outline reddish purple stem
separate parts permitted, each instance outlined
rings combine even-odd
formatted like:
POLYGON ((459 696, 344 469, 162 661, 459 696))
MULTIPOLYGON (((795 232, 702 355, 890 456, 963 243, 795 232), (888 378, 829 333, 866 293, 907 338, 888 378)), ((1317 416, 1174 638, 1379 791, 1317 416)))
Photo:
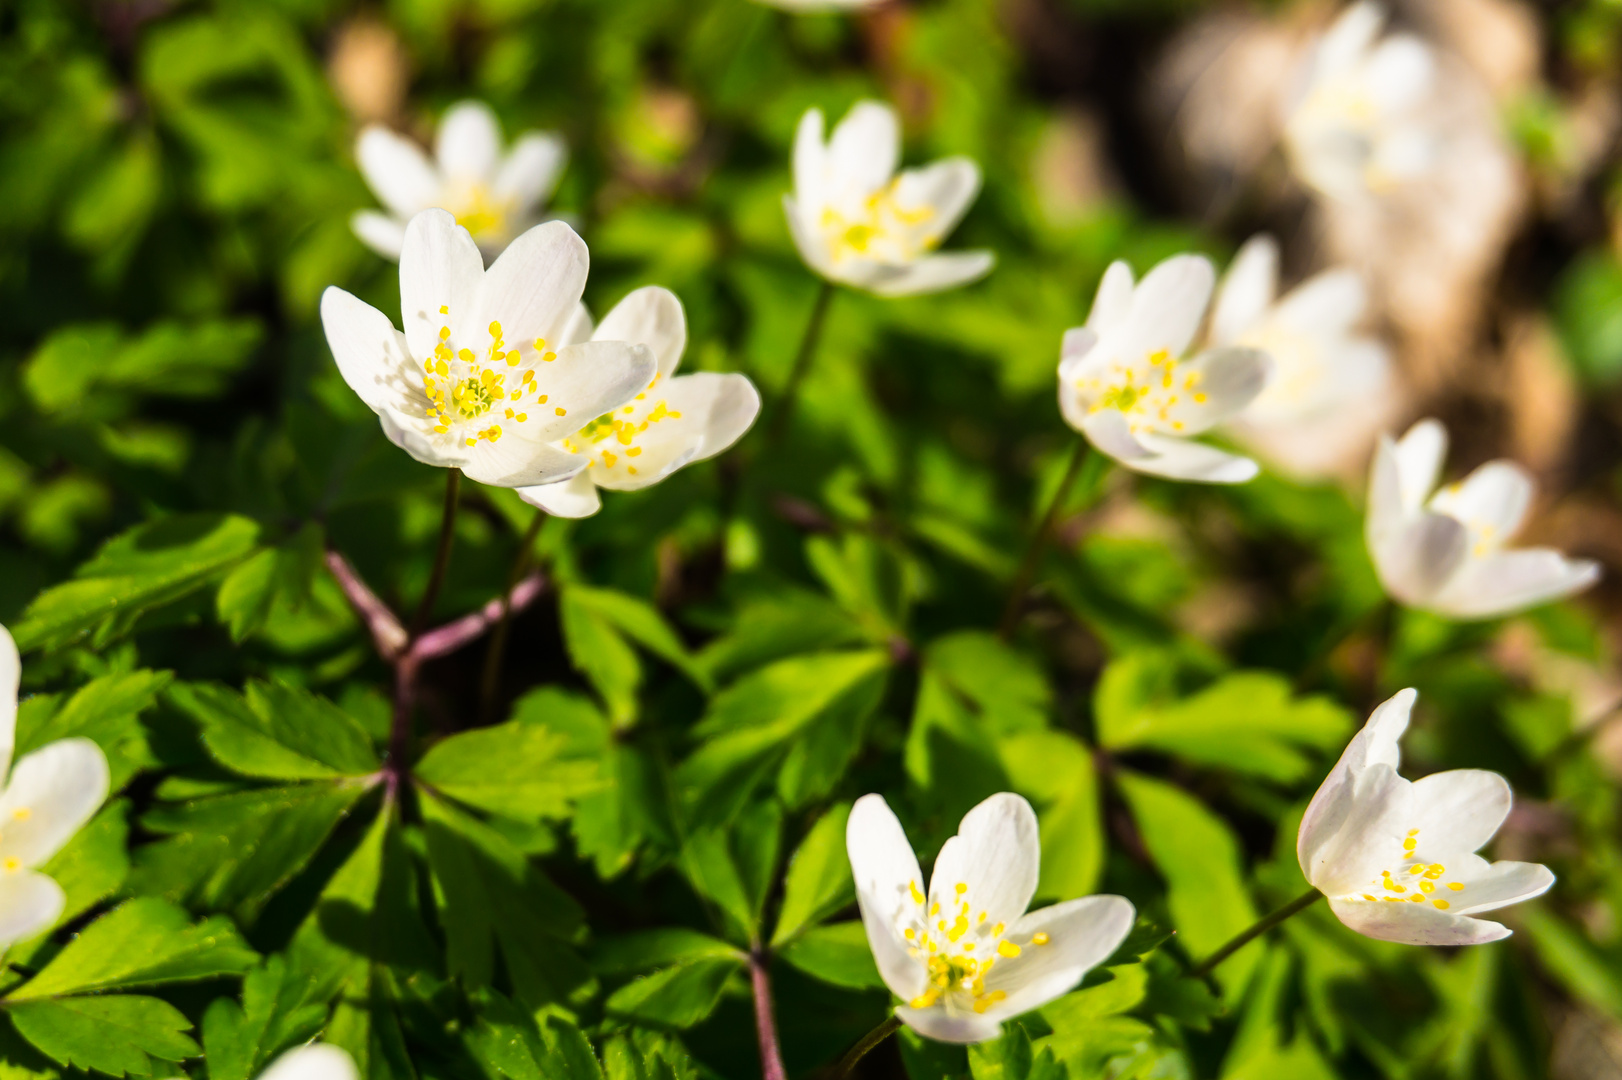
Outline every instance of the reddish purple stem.
POLYGON ((750 970, 757 1030, 761 1052, 763 1080, 786 1080, 786 1071, 781 1052, 774 1015, 773 1001, 767 969, 767 958, 757 950, 750 955, 750 970))
POLYGON ((361 617, 372 637, 379 654, 386 661, 394 664, 408 643, 408 635, 402 623, 365 583, 345 557, 330 547, 326 553, 326 563, 351 605, 361 617))
MULTIPOLYGON (((498 597, 489 601, 480 609, 425 633, 411 645, 411 654, 420 661, 439 657, 457 650, 485 633, 502 618, 503 598, 498 597)), ((536 572, 521 580, 510 592, 510 611, 515 614, 525 609, 543 593, 546 582, 543 573, 536 572)))

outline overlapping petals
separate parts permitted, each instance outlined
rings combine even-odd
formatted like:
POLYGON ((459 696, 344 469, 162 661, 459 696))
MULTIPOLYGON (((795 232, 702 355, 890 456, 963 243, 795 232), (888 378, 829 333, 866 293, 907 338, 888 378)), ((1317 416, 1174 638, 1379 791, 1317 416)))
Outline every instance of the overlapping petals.
POLYGON ((783 198, 789 227, 802 258, 816 272, 828 280, 892 297, 941 291, 974 281, 989 272, 995 262, 991 252, 933 253, 970 207, 982 184, 978 166, 968 158, 953 157, 895 175, 902 141, 895 112, 881 103, 862 102, 853 107, 825 142, 823 113, 811 108, 799 123, 793 153, 794 193, 783 198))
POLYGON ((1137 284, 1125 262, 1115 262, 1104 274, 1086 325, 1066 332, 1058 374, 1060 408, 1067 422, 1100 450, 1133 470, 1174 479, 1220 483, 1244 482, 1257 475, 1257 465, 1249 459, 1189 440, 1238 414, 1261 394, 1271 363, 1261 350, 1240 346, 1217 348, 1183 359, 1203 319, 1214 286, 1214 270, 1204 257, 1183 255, 1163 261, 1137 284))
POLYGON ((965 815, 957 834, 942 847, 926 892, 916 856, 898 820, 880 795, 866 795, 854 805, 847 826, 847 846, 863 921, 878 969, 887 986, 904 1002, 895 1014, 918 1034, 945 1042, 972 1043, 999 1037, 1002 1021, 1035 1009, 1072 989, 1090 969, 1108 958, 1130 930, 1135 914, 1132 904, 1118 896, 1092 896, 1026 912, 1038 881, 1040 854, 1036 816, 1026 800, 1005 792, 987 799, 965 815))
POLYGON ((397 331, 384 314, 334 286, 322 296, 322 317, 331 351, 346 382, 379 417, 387 437, 422 463, 460 469, 470 478, 493 486, 518 487, 568 480, 588 463, 554 444, 578 430, 582 422, 626 405, 647 386, 657 370, 653 354, 645 345, 596 339, 567 345, 580 323, 580 301, 588 271, 588 251, 579 237, 561 221, 539 225, 515 240, 487 271, 470 234, 443 209, 419 213, 407 228, 400 269, 404 331, 397 331))
POLYGON ((1469 477, 1432 495, 1447 448, 1447 432, 1435 419, 1418 422, 1398 443, 1383 437, 1376 453, 1369 485, 1366 537, 1371 556, 1387 594, 1404 604, 1460 619, 1487 618, 1506 614, 1578 592, 1599 580, 1599 565, 1589 560, 1571 559, 1549 548, 1506 550, 1523 523, 1535 489, 1530 475, 1508 460, 1491 462, 1475 470, 1469 477))
POLYGON ((760 409, 760 396, 748 378, 740 374, 703 373, 675 375, 686 344, 685 314, 678 298, 667 289, 647 286, 630 294, 591 332, 588 316, 579 318, 571 332, 599 341, 628 342, 647 347, 658 367, 649 385, 618 410, 596 417, 559 444, 568 453, 590 464, 565 482, 519 488, 521 498, 557 517, 585 517, 600 509, 599 487, 622 491, 636 490, 656 483, 685 465, 714 456, 735 443, 755 421, 760 409))
POLYGON ((1350 928, 1369 937, 1409 944, 1460 945, 1488 942, 1510 935, 1508 927, 1475 916, 1540 895, 1553 884, 1554 876, 1544 865, 1515 862, 1490 863, 1475 853, 1492 839, 1510 811, 1513 795, 1503 776, 1482 770, 1451 770, 1411 782, 1399 776, 1399 741, 1408 725, 1416 693, 1406 689, 1380 706, 1348 747, 1309 805, 1298 832, 1298 861, 1307 880, 1327 897, 1336 916, 1350 928))
POLYGON ((568 155, 562 139, 552 133, 525 132, 504 155, 499 124, 490 109, 479 101, 464 101, 450 108, 438 130, 433 161, 412 141, 376 124, 365 128, 355 151, 361 172, 387 212, 361 211, 351 220, 356 235, 386 259, 400 260, 409 221, 421 211, 436 207, 450 212, 471 234, 486 259, 494 258, 516 237, 536 222, 538 211, 554 190, 568 155))
POLYGON ((358 1071, 353 1060, 348 1053, 336 1046, 317 1043, 297 1047, 282 1054, 260 1074, 259 1080, 358 1080, 358 1071))

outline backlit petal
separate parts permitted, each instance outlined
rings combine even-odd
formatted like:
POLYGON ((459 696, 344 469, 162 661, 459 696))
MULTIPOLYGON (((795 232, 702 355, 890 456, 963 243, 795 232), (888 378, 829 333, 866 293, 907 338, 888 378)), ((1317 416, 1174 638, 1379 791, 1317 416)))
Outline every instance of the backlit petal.
POLYGON ((1115 332, 1124 325, 1131 311, 1134 292, 1134 279, 1130 266, 1123 261, 1117 260, 1109 265, 1101 278, 1085 326, 1099 337, 1115 332))
POLYGON ((1007 936, 1023 949, 1016 958, 999 960, 985 981, 987 990, 1003 990, 1008 996, 990 1007, 985 1014, 996 1019, 1010 1018, 1038 1008, 1074 988, 1086 973, 1109 957, 1131 931, 1136 911, 1127 899, 1107 894, 1068 901, 1025 914, 1012 928, 1007 936), (1034 934, 1046 934, 1045 943, 1035 944, 1034 934))
POLYGON ((356 150, 357 163, 368 185, 383 204, 399 217, 408 218, 437 204, 442 196, 441 178, 422 150, 413 142, 385 128, 376 125, 367 127, 360 135, 356 150))
POLYGON ((431 209, 415 215, 407 225, 400 261, 401 303, 404 330, 413 359, 420 363, 432 355, 443 327, 466 325, 466 316, 479 295, 484 276, 483 258, 468 231, 457 225, 453 216, 444 210, 431 209))
POLYGON ((519 138, 498 168, 491 190, 492 196, 498 201, 510 200, 517 213, 526 214, 551 196, 567 161, 567 148, 562 138, 554 133, 529 132, 519 138))
POLYGON ((917 227, 920 233, 937 241, 947 236, 969 209, 981 188, 981 173, 977 164, 967 157, 953 157, 934 162, 923 168, 903 171, 896 180, 895 201, 902 210, 930 209, 930 216, 917 227))
POLYGON ((378 412, 386 405, 402 408, 414 383, 420 383, 419 369, 405 353, 401 337, 386 315, 345 291, 330 285, 323 294, 320 307, 323 326, 330 350, 344 380, 369 407, 378 412))
POLYGON ((280 1055, 259 1075, 259 1080, 357 1080, 358 1074, 355 1064, 348 1053, 338 1047, 326 1044, 312 1044, 295 1048, 280 1055))
POLYGON ((669 290, 654 285, 635 290, 619 302, 598 325, 592 336, 595 340, 622 341, 646 345, 656 358, 658 374, 668 378, 677 370, 686 344, 687 332, 684 311, 680 300, 669 290))
POLYGON ((60 885, 50 877, 34 871, 24 869, 9 872, 0 870, 0 950, 16 942, 28 940, 53 928, 65 910, 66 896, 60 885))
POLYGON ((592 516, 601 509, 601 500, 589 469, 583 469, 571 479, 557 483, 517 488, 517 493, 524 501, 555 517, 576 519, 592 516))
POLYGON ((96 743, 83 737, 56 741, 21 758, 15 765, 4 792, 0 794, 0 873, 7 867, 30 869, 47 861, 96 813, 108 794, 111 773, 104 753, 96 743))
POLYGON ((954 913, 962 903, 970 904, 974 913, 986 912, 988 922, 1014 924, 1025 912, 1035 891, 1039 873, 1040 855, 1037 819, 1029 803, 1018 795, 1005 792, 991 796, 969 811, 961 822, 957 835, 946 842, 933 869, 929 893, 931 908, 939 902, 943 913, 954 913))
POLYGON ((856 104, 835 127, 827 144, 825 162, 828 180, 835 188, 826 194, 830 202, 841 202, 853 197, 859 198, 885 187, 895 172, 900 149, 900 127, 895 112, 886 105, 872 101, 863 101, 856 104))
POLYGON ((1199 442, 1150 433, 1141 433, 1136 438, 1152 456, 1134 460, 1121 459, 1123 464, 1139 472, 1175 480, 1204 483, 1233 484, 1248 482, 1259 473, 1259 466, 1250 458, 1228 452, 1199 442))
POLYGON ((903 1005, 895 1008, 895 1015, 918 1034, 937 1041, 956 1044, 972 1044, 998 1038, 1001 1034, 1001 1025, 999 1021, 988 1016, 971 1012, 950 1013, 938 1006, 922 1009, 916 1009, 903 1005))
POLYGON ((594 340, 558 349, 555 361, 533 364, 538 391, 548 397, 545 404, 529 407, 529 421, 522 427, 524 439, 537 442, 553 442, 566 438, 596 418, 626 404, 646 388, 656 372, 653 355, 646 346, 619 341, 594 340))
POLYGON ((501 151, 501 136, 499 124, 492 110, 481 101, 462 101, 451 107, 442 118, 436 138, 435 154, 440 171, 445 177, 485 183, 493 179, 501 151))
POLYGON ((1116 353, 1130 362, 1164 351, 1173 358, 1181 357, 1188 348, 1203 320, 1214 285, 1214 271, 1210 262, 1202 256, 1184 254, 1168 258, 1153 268, 1134 289, 1131 308, 1116 340, 1112 335, 1116 353))
POLYGON ((1448 438, 1445 428, 1435 419, 1425 419, 1414 424, 1394 446, 1394 450, 1403 509, 1411 513, 1417 512, 1435 487, 1446 453, 1448 438))
POLYGON ((351 228, 358 238, 379 255, 393 262, 399 261, 404 241, 405 226, 401 219, 374 211, 360 211, 351 216, 351 228))
POLYGON ((1510 935, 1508 928, 1490 921, 1463 916, 1450 911, 1439 910, 1429 903, 1375 903, 1357 900, 1347 901, 1330 898, 1330 907, 1339 920, 1350 929, 1374 939, 1413 945, 1471 945, 1499 940, 1510 935))
POLYGON ((925 966, 909 954, 900 926, 918 909, 912 893, 923 890, 922 876, 915 854, 897 818, 880 795, 869 794, 856 801, 848 818, 846 841, 857 899, 875 962, 888 988, 903 1000, 913 1000, 928 985, 925 966))
POLYGON ((535 338, 545 339, 549 349, 555 349, 560 335, 575 317, 590 267, 586 245, 568 224, 556 220, 538 225, 513 240, 485 273, 474 304, 458 318, 456 340, 463 344, 489 341, 489 324, 498 323, 508 348, 517 348, 522 355, 533 356, 535 338))
POLYGON ((968 284, 986 275, 995 267, 995 255, 988 251, 966 251, 928 255, 879 275, 867 287, 877 295, 890 298, 938 292, 968 284))
POLYGON ((1469 535, 1465 526, 1453 518, 1438 514, 1422 513, 1404 520, 1377 538, 1371 538, 1370 551, 1380 579, 1388 594, 1398 601, 1411 606, 1429 607, 1436 595, 1465 564, 1469 556, 1469 535))
POLYGON ((1419 850, 1423 856, 1429 852, 1448 853, 1477 851, 1493 837, 1510 812, 1513 797, 1509 784, 1501 775, 1485 770, 1460 769, 1435 773, 1413 782, 1411 796, 1412 828, 1418 829, 1419 850))
POLYGON ((525 488, 564 481, 578 474, 586 465, 585 458, 560 449, 550 442, 528 441, 515 434, 509 434, 497 441, 481 440, 476 447, 470 449, 461 469, 468 478, 493 487, 525 488))
POLYGON ((1277 243, 1268 234, 1254 236, 1242 246, 1224 277, 1214 303, 1209 341, 1217 345, 1231 344, 1260 321, 1276 297, 1279 256, 1277 243))
POLYGON ((1456 518, 1469 526, 1475 543, 1489 550, 1499 547, 1518 532, 1532 501, 1535 485, 1530 473, 1514 462, 1499 460, 1482 465, 1460 483, 1445 486, 1430 500, 1429 509, 1456 518))
POLYGON ((9 769, 15 745, 15 731, 20 680, 20 655, 13 637, 7 628, 0 624, 0 783, 4 782, 9 769))
POLYGON ((1496 552, 1483 558, 1469 560, 1447 583, 1446 587, 1432 599, 1430 606, 1438 612, 1457 618, 1490 618, 1526 609, 1583 591, 1597 582, 1602 574, 1599 564, 1585 559, 1571 559, 1552 549, 1531 548, 1496 552))

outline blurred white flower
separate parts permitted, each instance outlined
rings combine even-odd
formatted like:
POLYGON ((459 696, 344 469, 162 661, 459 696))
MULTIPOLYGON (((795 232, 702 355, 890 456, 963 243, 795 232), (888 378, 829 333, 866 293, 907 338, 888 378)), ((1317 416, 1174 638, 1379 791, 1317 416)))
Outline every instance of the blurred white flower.
POLYGON ((566 223, 549 222, 525 232, 486 270, 470 234, 445 211, 436 209, 418 214, 407 227, 400 265, 404 334, 396 330, 387 316, 339 288, 327 288, 320 308, 329 345, 345 382, 378 414, 387 437, 421 463, 461 469, 471 479, 497 487, 518 487, 566 480, 586 467, 586 460, 553 444, 577 431, 582 420, 623 407, 648 385, 656 370, 653 354, 644 345, 599 340, 569 345, 588 271, 587 247, 566 223))
POLYGON ((792 236, 804 261, 825 279, 891 297, 941 291, 973 281, 991 271, 994 255, 985 251, 931 254, 966 212, 979 190, 982 177, 975 162, 959 156, 896 174, 901 142, 899 123, 892 108, 866 100, 854 106, 825 143, 823 113, 814 107, 804 115, 797 130, 793 163, 795 193, 783 197, 792 236))
POLYGON ((1188 439, 1237 416, 1262 392, 1271 364, 1264 352, 1235 345, 1206 351, 1188 360, 1182 359, 1202 321, 1215 284, 1211 263, 1201 256, 1179 255, 1159 263, 1138 285, 1125 262, 1112 263, 1102 278, 1086 325, 1066 331, 1058 373, 1060 406, 1067 423, 1108 456, 1137 471, 1182 480, 1219 483, 1247 482, 1259 471, 1254 461, 1188 439))
POLYGON ((1241 248, 1218 290, 1208 339, 1211 346, 1246 346, 1266 352, 1274 367, 1264 389, 1230 425, 1232 434, 1278 467, 1296 476, 1322 476, 1355 455, 1361 467, 1362 455, 1386 421, 1393 395, 1391 361, 1387 348, 1375 340, 1353 334, 1367 304, 1366 289, 1356 272, 1342 268, 1322 272, 1278 298, 1279 250, 1272 238, 1259 234, 1241 248))
POLYGON ((1494 836, 1510 811, 1513 796, 1508 782, 1496 772, 1471 769, 1448 770, 1411 782, 1398 775, 1400 737, 1407 728, 1417 692, 1406 688, 1377 708, 1316 793, 1303 818, 1298 835, 1298 862, 1308 881, 1328 898, 1332 911, 1348 928, 1375 939, 1415 945, 1465 945, 1495 941, 1512 933, 1503 925, 1473 916, 1541 895, 1554 883, 1554 874, 1540 864, 1502 861, 1491 864, 1475 853, 1494 836))
POLYGON ((316 1043, 297 1047, 282 1054, 260 1074, 259 1080, 358 1080, 358 1071, 350 1055, 339 1047, 316 1043))
POLYGON ((847 822, 847 845, 859 905, 873 956, 885 983, 904 1003, 895 1014, 918 1034, 946 1042, 971 1043, 997 1038, 1002 1021, 1035 1009, 1071 990, 1087 971, 1109 957, 1129 932, 1135 917, 1133 905, 1120 896, 1100 895, 1072 900, 1026 913, 1038 881, 1040 854, 1037 819, 1029 804, 1016 794, 1004 793, 990 797, 964 816, 957 835, 941 847, 926 894, 917 858, 898 820, 879 794, 858 799, 847 822))
POLYGON ((1432 496, 1448 444, 1446 430, 1434 419, 1416 423, 1398 443, 1383 435, 1371 469, 1365 539, 1386 593, 1403 604, 1460 619, 1486 618, 1506 614, 1575 593, 1598 581, 1600 567, 1590 560, 1570 559, 1550 548, 1504 549, 1522 525, 1534 493, 1534 481, 1521 466, 1503 460, 1486 463, 1461 482, 1443 488, 1432 496))
POLYGON ((593 332, 584 312, 574 327, 578 340, 614 341, 645 345, 656 359, 657 371, 649 385, 625 406, 597 417, 561 443, 563 449, 590 462, 589 466, 567 481, 517 489, 520 497, 555 517, 585 517, 597 512, 601 504, 597 489, 636 490, 656 483, 687 464, 716 455, 734 443, 752 424, 760 411, 760 396, 746 375, 702 372, 674 377, 687 341, 683 307, 674 293, 660 287, 645 287, 626 296, 593 332))
POLYGON ((1296 174, 1307 184, 1333 197, 1352 198, 1369 191, 1377 193, 1423 174, 1434 162, 1437 151, 1435 134, 1422 118, 1423 108, 1434 87, 1437 63, 1428 45, 1408 34, 1394 34, 1381 39, 1385 11, 1371 0, 1360 0, 1342 13, 1313 49, 1301 77, 1302 84, 1286 106, 1284 125, 1285 145, 1296 174))
POLYGON ((451 107, 442 119, 437 135, 434 161, 430 161, 416 143, 378 124, 363 129, 356 147, 357 162, 365 180, 389 212, 361 211, 352 216, 352 227, 359 238, 385 258, 399 260, 409 219, 425 209, 437 208, 449 211, 471 234, 486 259, 494 259, 511 240, 536 222, 540 206, 553 192, 568 155, 560 136, 547 132, 524 132, 504 155, 499 124, 491 109, 479 101, 465 101, 451 107))
POLYGON ((10 632, 0 625, 0 779, 5 785, 0 791, 0 950, 50 929, 64 913, 65 893, 56 881, 35 869, 53 857, 98 810, 109 792, 110 772, 104 752, 88 738, 70 738, 53 742, 25 756, 12 767, 20 675, 20 656, 10 632))

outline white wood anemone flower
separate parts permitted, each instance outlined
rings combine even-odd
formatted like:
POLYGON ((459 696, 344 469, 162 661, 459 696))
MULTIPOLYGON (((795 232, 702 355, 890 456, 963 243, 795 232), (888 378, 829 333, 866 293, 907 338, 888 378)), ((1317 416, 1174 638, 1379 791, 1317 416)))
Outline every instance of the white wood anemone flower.
POLYGON ((541 207, 554 190, 568 156, 562 137, 549 132, 524 132, 505 153, 499 123, 490 108, 480 101, 465 101, 452 106, 441 119, 432 162, 413 141, 377 124, 364 128, 356 145, 356 159, 362 175, 387 212, 359 211, 350 221, 356 236, 383 257, 399 261, 409 220, 422 211, 436 207, 450 212, 471 234, 487 260, 496 257, 512 239, 536 223, 541 207))
POLYGON ((876 964, 888 988, 903 1001, 894 1014, 918 1034, 947 1043, 975 1043, 999 1037, 1002 1021, 1035 1009, 1071 990, 1090 969, 1107 959, 1127 936, 1136 915, 1132 904, 1120 896, 1100 895, 1074 899, 1027 913, 1038 882, 1040 855, 1037 818, 1027 801, 1013 793, 992 795, 970 811, 937 856, 927 893, 915 854, 897 818, 879 794, 858 799, 847 822, 847 846, 860 910, 876 964))
POLYGON ((566 452, 590 463, 568 481, 517 489, 521 498, 554 516, 575 518, 593 515, 601 508, 598 487, 627 492, 650 486, 690 463, 711 457, 730 447, 751 427, 760 412, 761 400, 751 381, 743 374, 702 372, 676 376, 687 338, 684 310, 678 298, 666 288, 644 287, 626 296, 593 332, 583 310, 573 330, 582 339, 628 342, 647 346, 658 366, 650 383, 627 404, 593 419, 559 444, 566 452))
POLYGON ((282 1053, 259 1075, 259 1080, 358 1080, 358 1070, 351 1056, 341 1048, 328 1044, 316 1043, 303 1045, 282 1053))
POLYGON ((524 233, 486 270, 471 236, 447 211, 432 209, 415 216, 407 228, 399 270, 404 332, 396 330, 387 316, 340 288, 328 287, 320 310, 329 346, 345 381, 378 416, 389 439, 424 464, 459 469, 472 480, 501 488, 565 481, 586 467, 587 460, 554 444, 577 431, 583 421, 623 407, 642 391, 657 372, 653 354, 645 345, 603 340, 561 344, 574 338, 588 269, 588 248, 567 224, 549 221, 524 233))
POLYGON ((1399 776, 1399 740, 1407 728, 1417 692, 1406 688, 1378 707, 1351 742, 1310 803, 1298 832, 1298 862, 1309 883, 1326 896, 1333 912, 1346 927, 1375 939, 1415 945, 1466 945, 1494 941, 1510 935, 1508 927, 1475 916, 1543 894, 1556 880, 1548 868, 1539 864, 1504 861, 1490 863, 1475 853, 1495 835, 1511 809, 1512 793, 1508 782, 1495 772, 1471 769, 1448 770, 1411 782, 1399 776))
POLYGON ((1427 419, 1415 424, 1398 443, 1383 435, 1376 451, 1370 478, 1365 529, 1368 549, 1386 593, 1402 604, 1456 619, 1483 619, 1510 613, 1584 590, 1600 579, 1600 565, 1587 559, 1571 559, 1549 548, 1505 549, 1523 524, 1534 494, 1533 478, 1517 464, 1500 459, 1481 466, 1461 482, 1449 485, 1432 495, 1446 453, 1447 433, 1438 421, 1427 419))
POLYGON ((1305 477, 1325 475, 1355 455, 1359 464, 1389 414, 1394 389, 1391 358, 1384 344, 1354 332, 1367 307, 1367 289, 1357 272, 1344 268, 1323 271, 1278 297, 1279 249, 1272 237, 1258 234, 1242 246, 1218 289, 1207 339, 1209 346, 1244 346, 1262 350, 1272 359, 1273 371, 1262 391, 1228 427, 1238 440, 1286 472, 1305 477))
POLYGON ((1066 422, 1099 450, 1132 470, 1178 480, 1214 483, 1237 483, 1251 480, 1259 471, 1255 461, 1189 439, 1235 417, 1261 394, 1272 366, 1266 353, 1252 347, 1226 346, 1183 359, 1201 324, 1214 287, 1215 273, 1207 258, 1181 254, 1159 263, 1137 284, 1127 264, 1116 261, 1105 271, 1086 324, 1065 333, 1058 372, 1058 401, 1066 422))
POLYGON ((799 122, 793 152, 794 194, 784 196, 785 213, 797 248, 808 267, 827 280, 890 298, 941 291, 972 282, 991 271, 995 257, 987 250, 936 254, 935 250, 961 219, 981 188, 980 168, 969 158, 953 157, 896 173, 901 147, 900 125, 894 110, 875 101, 856 103, 825 142, 822 110, 811 108, 799 122))
POLYGON ((109 793, 110 771, 104 752, 88 738, 70 738, 52 742, 13 763, 21 659, 11 634, 0 625, 0 780, 5 783, 0 792, 0 950, 51 929, 62 915, 66 899, 61 885, 35 868, 49 861, 96 813, 109 793))
POLYGON ((1363 0, 1348 7, 1321 37, 1299 76, 1299 86, 1285 106, 1284 142, 1293 171, 1306 184, 1333 198, 1353 198, 1382 192, 1426 174, 1436 162, 1438 135, 1424 120, 1424 108, 1435 86, 1437 61, 1428 45, 1409 34, 1394 34, 1380 39, 1386 16, 1381 5, 1363 0))

